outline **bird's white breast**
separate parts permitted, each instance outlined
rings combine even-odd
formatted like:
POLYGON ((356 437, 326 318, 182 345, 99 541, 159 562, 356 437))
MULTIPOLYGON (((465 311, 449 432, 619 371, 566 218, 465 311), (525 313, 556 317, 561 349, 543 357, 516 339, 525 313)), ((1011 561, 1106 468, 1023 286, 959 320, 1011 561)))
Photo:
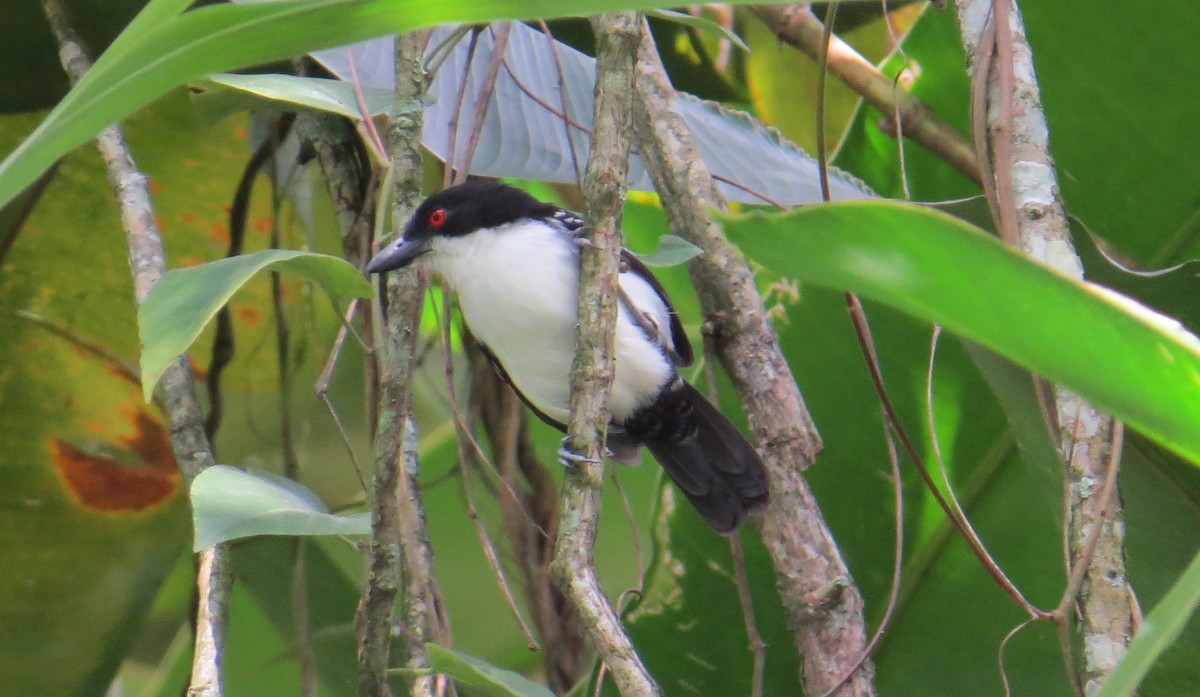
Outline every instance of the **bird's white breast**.
MULTIPOLYGON (((435 238, 427 262, 454 287, 469 330, 493 352, 519 390, 545 415, 564 424, 569 420, 569 376, 575 345, 577 318, 578 251, 569 233, 536 221, 519 221, 510 225, 482 229, 464 236, 435 238)), ((621 422, 651 401, 675 371, 659 346, 649 338, 622 303, 618 317, 615 374, 609 406, 614 421, 621 422)), ((648 284, 630 272, 620 276, 625 295, 653 318, 669 334, 667 307, 648 284)))

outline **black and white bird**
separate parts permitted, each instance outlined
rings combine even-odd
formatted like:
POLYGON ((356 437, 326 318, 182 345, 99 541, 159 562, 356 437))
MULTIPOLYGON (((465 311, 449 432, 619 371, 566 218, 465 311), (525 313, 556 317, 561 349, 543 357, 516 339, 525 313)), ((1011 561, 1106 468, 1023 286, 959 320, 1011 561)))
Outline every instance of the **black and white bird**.
MULTIPOLYGON (((564 432, 569 419, 571 366, 575 350, 581 231, 586 222, 578 215, 539 201, 520 189, 498 183, 470 182, 435 193, 419 207, 400 238, 382 250, 366 267, 369 273, 381 273, 417 262, 439 273, 456 292, 464 320, 499 373, 542 420, 564 432)), ((679 375, 675 367, 690 365, 694 357, 687 336, 660 283, 636 257, 622 249, 619 310, 615 340, 615 370, 609 405, 611 420, 607 445, 615 460, 636 461, 639 445, 645 445, 708 524, 721 533, 733 531, 748 512, 768 500, 767 478, 759 455, 727 418, 679 375)))

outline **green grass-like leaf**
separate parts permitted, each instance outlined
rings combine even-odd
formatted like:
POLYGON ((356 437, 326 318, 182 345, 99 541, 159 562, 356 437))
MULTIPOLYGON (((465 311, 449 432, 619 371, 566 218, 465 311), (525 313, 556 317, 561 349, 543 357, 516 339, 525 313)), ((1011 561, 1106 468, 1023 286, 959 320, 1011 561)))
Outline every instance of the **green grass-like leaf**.
MULTIPOLYGON (((302 107, 337 114, 357 121, 363 118, 353 84, 335 79, 302 77, 280 74, 258 74, 250 75, 223 73, 208 76, 208 78, 193 85, 193 91, 202 89, 204 97, 209 97, 213 94, 233 93, 243 98, 247 105, 261 106, 264 102, 281 104, 288 108, 302 107)), ((390 90, 367 85, 362 87, 365 105, 372 116, 388 113, 393 105, 394 98, 390 90)))
POLYGON ((1200 458, 1200 341, 1176 322, 1114 292, 1070 279, 1007 247, 980 230, 946 214, 898 202, 862 201, 809 207, 781 215, 757 214, 726 218, 726 232, 753 259, 774 270, 810 283, 853 292, 941 325, 1071 389, 1196 464, 1200 458))
POLYGON ((492 697, 552 697, 553 693, 544 686, 529 680, 520 674, 499 668, 472 656, 431 643, 426 645, 429 652, 433 670, 448 675, 460 684, 473 688, 472 693, 492 697))
POLYGON ((370 534, 370 514, 332 515, 317 496, 297 482, 265 472, 247 472, 230 466, 218 465, 208 468, 195 478, 191 488, 195 532, 194 547, 195 551, 229 540, 259 535, 291 535, 296 536, 346 534, 361 535, 370 534))
POLYGON ((317 283, 334 299, 372 296, 372 286, 356 269, 344 260, 327 255, 291 250, 266 250, 166 273, 145 300, 138 312, 139 332, 142 344, 141 371, 144 396, 148 402, 161 375, 175 358, 184 353, 222 306, 257 272, 267 269, 296 273, 317 283))

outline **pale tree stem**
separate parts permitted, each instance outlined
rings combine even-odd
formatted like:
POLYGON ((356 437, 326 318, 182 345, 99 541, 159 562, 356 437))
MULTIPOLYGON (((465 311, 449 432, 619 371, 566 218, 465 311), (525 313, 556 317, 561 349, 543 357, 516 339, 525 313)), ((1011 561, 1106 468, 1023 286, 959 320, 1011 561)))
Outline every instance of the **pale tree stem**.
MULTIPOLYGON (((394 625, 400 623, 400 650, 411 696, 430 697, 435 693, 435 677, 427 672, 430 664, 426 643, 440 634, 433 578, 432 557, 417 478, 416 430, 412 417, 412 386, 424 286, 415 268, 387 275, 384 284, 384 313, 379 398, 372 514, 372 533, 368 581, 359 610, 359 696, 364 697, 391 695, 387 682, 394 625), (400 595, 401 617, 395 618, 395 599, 400 595)), ((392 165, 394 176, 392 227, 401 228, 418 205, 422 175, 420 149, 424 87, 421 38, 416 34, 405 34, 396 39, 396 100, 391 131, 392 165)))
MULTIPOLYGON (((114 188, 126 237, 136 302, 140 305, 166 270, 165 254, 154 214, 147 177, 138 169, 120 126, 114 125, 104 130, 96 140, 111 184, 114 188)), ((223 544, 200 551, 197 566, 197 586, 198 598, 195 645, 192 672, 187 694, 191 697, 219 697, 223 694, 222 667, 228 616, 228 601, 233 579, 228 551, 223 544)), ((204 419, 196 393, 192 372, 185 358, 181 357, 167 368, 156 389, 156 400, 163 408, 168 424, 169 440, 177 463, 189 483, 204 469, 217 463, 204 430, 204 419)), ((43 0, 43 8, 59 46, 60 59, 72 83, 77 82, 91 66, 91 61, 70 24, 64 8, 57 0, 43 0)))
MULTIPOLYGON (((1083 277, 1081 262, 1073 246, 1048 142, 1048 129, 1033 64, 1032 54, 1018 8, 1007 0, 959 0, 956 4, 978 108, 984 112, 972 115, 981 125, 975 130, 984 142, 975 144, 990 159, 983 176, 1003 238, 1036 259, 1077 280, 1083 277)), ((1073 603, 1079 618, 1078 629, 1083 649, 1077 678, 1084 694, 1094 694, 1124 655, 1133 630, 1132 592, 1126 577, 1124 549, 1124 520, 1120 498, 1114 487, 1104 487, 1114 436, 1114 420, 1066 389, 1057 386, 1043 390, 1050 423, 1056 428, 1056 444, 1066 465, 1068 566, 1087 565, 1073 603), (1096 525, 1101 526, 1093 553, 1086 555, 1085 542, 1096 525), (1112 489, 1106 502, 1097 494, 1112 489)), ((1070 620, 1060 612, 1059 623, 1070 620)))
POLYGON ((615 611, 599 585, 592 554, 600 508, 604 444, 609 417, 607 403, 612 381, 614 334, 617 319, 618 265, 621 243, 619 228, 630 148, 628 136, 635 64, 640 32, 640 16, 628 12, 601 16, 592 20, 597 49, 594 130, 583 186, 589 243, 582 247, 578 300, 579 323, 575 357, 571 373, 571 404, 568 437, 563 446, 580 457, 567 470, 559 528, 551 572, 577 611, 587 639, 612 674, 622 696, 642 696, 662 694, 639 658, 615 611))
POLYGON ((744 257, 725 238, 709 210, 726 208, 695 146, 689 129, 675 107, 676 97, 646 27, 639 55, 634 127, 639 148, 661 197, 674 233, 700 247, 705 252, 690 263, 690 272, 721 361, 744 403, 754 442, 764 459, 770 481, 770 503, 757 522, 775 568, 776 580, 796 645, 803 659, 801 678, 807 694, 822 695, 848 674, 853 674, 835 694, 841 697, 874 695, 874 668, 871 660, 862 660, 867 638, 861 598, 802 473, 820 450, 820 439, 785 360, 755 284, 754 275, 744 257))

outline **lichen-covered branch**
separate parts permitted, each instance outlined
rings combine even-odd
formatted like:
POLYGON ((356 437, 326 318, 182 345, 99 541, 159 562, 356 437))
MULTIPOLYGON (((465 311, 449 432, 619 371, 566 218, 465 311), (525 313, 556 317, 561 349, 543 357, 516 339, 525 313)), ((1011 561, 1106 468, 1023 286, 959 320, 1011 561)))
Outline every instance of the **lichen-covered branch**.
MULTIPOLYGON (((851 47, 835 35, 830 38, 827 62, 828 71, 882 112, 900 121, 899 132, 937 155, 975 182, 980 181, 980 172, 973 146, 923 102, 897 85, 851 47)), ((769 4, 752 6, 751 10, 777 37, 801 51, 814 60, 820 60, 826 29, 808 5, 769 4)))
MULTIPOLYGON (((372 515, 372 536, 368 580, 357 618, 359 633, 359 695, 363 697, 390 695, 386 680, 390 662, 395 600, 399 593, 402 607, 400 649, 404 668, 415 669, 407 674, 410 695, 433 696, 435 677, 423 671, 431 666, 425 643, 435 637, 438 624, 433 588, 432 561, 421 498, 417 484, 416 433, 411 411, 412 382, 424 285, 414 269, 385 276, 383 334, 372 515)), ((396 106, 391 132, 392 162, 394 179, 392 225, 401 228, 419 203, 422 174, 420 152, 422 101, 424 89, 421 40, 415 33, 397 37, 396 62, 396 106)))
POLYGON ((689 129, 675 108, 676 99, 647 28, 639 54, 634 124, 637 143, 670 219, 673 233, 699 246, 705 252, 690 263, 690 272, 719 355, 744 404, 755 444, 762 454, 770 480, 770 503, 757 522, 775 567, 776 580, 803 663, 802 677, 807 694, 821 695, 853 670, 854 674, 836 695, 874 695, 873 664, 868 660, 855 669, 867 643, 862 601, 802 474, 820 449, 820 440, 767 317, 752 272, 743 256, 728 242, 708 211, 725 206, 697 151, 689 129))
MULTIPOLYGON (((111 126, 101 133, 96 142, 105 164, 107 175, 115 191, 126 238, 133 281, 135 301, 140 305, 166 270, 165 256, 151 201, 147 176, 137 168, 120 126, 111 126)), ((227 626, 228 601, 232 578, 227 549, 221 544, 199 553, 197 578, 198 598, 194 660, 188 695, 192 697, 220 697, 223 692, 221 671, 227 626)), ((165 372, 156 389, 156 400, 162 407, 168 423, 170 442, 175 459, 188 482, 216 461, 204 430, 204 419, 196 393, 192 372, 185 358, 179 357, 165 372)), ((91 61, 70 24, 63 6, 56 0, 43 0, 43 9, 59 46, 60 59, 72 83, 76 83, 91 66, 91 61)))
MULTIPOLYGON (((990 167, 983 167, 992 206, 1005 238, 1034 258, 1074 278, 1082 278, 1082 265, 1073 247, 1048 143, 1048 130, 1030 48, 1019 11, 1009 0, 960 0, 956 4, 977 105, 984 108, 972 116, 981 121, 979 149, 988 154, 990 167)), ((1123 658, 1133 630, 1132 593, 1126 577, 1123 514, 1119 495, 1104 483, 1109 461, 1114 441, 1114 420, 1063 387, 1052 388, 1050 421, 1057 426, 1056 440, 1066 466, 1068 563, 1073 571, 1080 563, 1087 566, 1074 603, 1077 607, 1083 651, 1078 686, 1083 694, 1092 694, 1123 658), (1101 526, 1092 554, 1085 554, 1089 535, 1096 526, 1101 526), (1111 489, 1115 492, 1106 498, 1095 494, 1111 489)), ((1069 622, 1066 606, 1058 612, 1059 623, 1069 622)))
POLYGON ((592 19, 597 49, 597 82, 592 146, 583 185, 588 233, 582 252, 579 292, 579 330, 571 377, 572 392, 568 436, 563 447, 580 456, 567 470, 562 509, 551 571, 578 612, 586 637, 607 666, 623 696, 659 695, 659 690, 641 662, 616 613, 598 584, 592 555, 600 506, 604 443, 609 418, 607 402, 613 375, 613 350, 617 313, 620 213, 623 205, 630 144, 628 137, 635 62, 639 40, 640 18, 636 13, 617 13, 592 19))

